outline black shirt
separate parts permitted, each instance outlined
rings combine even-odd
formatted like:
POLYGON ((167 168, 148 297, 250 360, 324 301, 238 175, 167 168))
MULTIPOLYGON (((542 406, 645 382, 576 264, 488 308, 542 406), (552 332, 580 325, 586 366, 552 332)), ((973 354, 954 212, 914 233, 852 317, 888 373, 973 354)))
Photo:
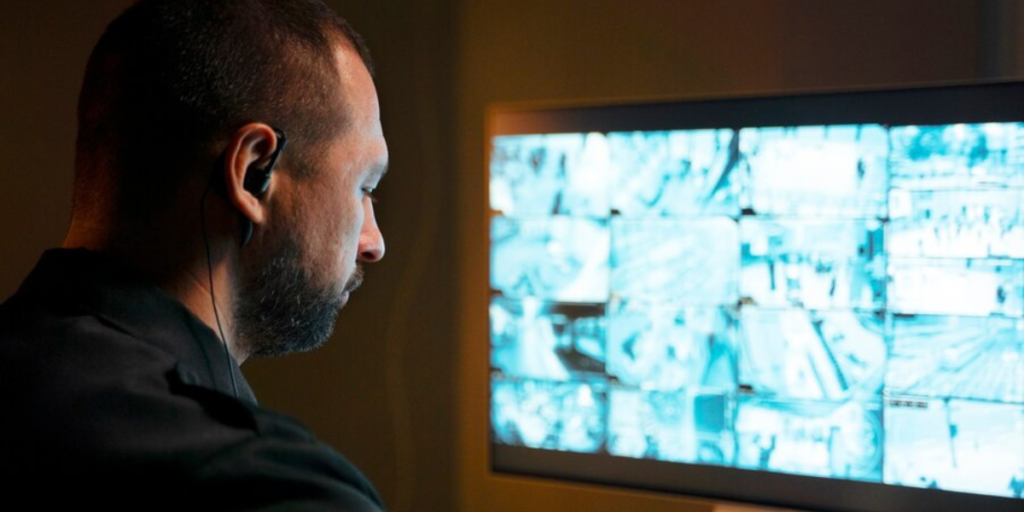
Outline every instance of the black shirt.
POLYGON ((16 496, 31 497, 34 503, 75 504, 99 503, 107 509, 278 510, 331 510, 378 511, 383 505, 371 485, 349 461, 319 441, 298 421, 260 407, 234 361, 226 355, 218 337, 183 305, 154 284, 137 276, 100 254, 83 250, 48 250, 15 295, 0 306, 0 471, 8 504, 16 496), (45 494, 34 491, 41 484, 45 494))

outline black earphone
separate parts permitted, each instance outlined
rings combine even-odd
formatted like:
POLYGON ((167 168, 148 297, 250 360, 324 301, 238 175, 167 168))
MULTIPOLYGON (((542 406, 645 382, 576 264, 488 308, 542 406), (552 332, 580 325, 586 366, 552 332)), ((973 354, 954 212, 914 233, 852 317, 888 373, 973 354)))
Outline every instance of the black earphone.
MULTIPOLYGON (((260 197, 265 194, 269 187, 272 173, 281 153, 285 148, 287 144, 287 138, 283 131, 276 128, 272 128, 277 137, 277 145, 269 160, 268 164, 262 168, 247 172, 243 182, 243 188, 256 197, 260 197)), ((253 230, 253 223, 246 217, 242 215, 241 224, 242 233, 241 244, 243 247, 247 245, 251 238, 253 230)))

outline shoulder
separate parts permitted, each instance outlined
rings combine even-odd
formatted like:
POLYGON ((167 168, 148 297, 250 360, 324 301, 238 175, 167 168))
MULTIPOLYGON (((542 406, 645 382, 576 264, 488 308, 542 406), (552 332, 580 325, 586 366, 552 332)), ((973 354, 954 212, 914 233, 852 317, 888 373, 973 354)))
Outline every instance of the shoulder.
POLYGON ((315 438, 309 430, 299 422, 285 415, 249 404, 239 404, 247 408, 254 423, 256 435, 233 445, 207 460, 195 473, 196 494, 209 497, 208 502, 218 510, 248 510, 265 507, 269 510, 311 510, 380 511, 382 503, 374 488, 355 466, 337 452, 315 438), (224 489, 247 489, 244 494, 224 493, 224 489))
POLYGON ((380 510, 380 501, 369 482, 342 456, 319 441, 298 421, 194 383, 174 356, 141 341, 87 311, 66 306, 15 300, 0 306, 0 371, 5 380, 0 396, 7 413, 0 425, 0 475, 16 489, 41 482, 65 481, 71 498, 117 504, 126 490, 164 494, 168 510, 197 504, 219 510, 380 510))
POLYGON ((17 296, 0 307, 0 369, 8 385, 0 387, 0 397, 12 415, 0 427, 0 442, 7 456, 0 463, 3 473, 15 471, 29 475, 55 471, 69 474, 94 472, 114 465, 117 461, 128 462, 137 454, 151 450, 158 440, 196 421, 201 411, 193 402, 173 394, 167 375, 175 366, 175 359, 159 349, 142 342, 87 311, 70 304, 29 300, 17 296))
POLYGON ((33 401, 48 404, 60 404, 129 387, 140 389, 166 388, 161 372, 173 366, 174 358, 158 348, 143 343, 87 310, 70 303, 50 302, 17 296, 0 306, 0 368, 10 386, 4 386, 0 393, 19 402, 33 401))

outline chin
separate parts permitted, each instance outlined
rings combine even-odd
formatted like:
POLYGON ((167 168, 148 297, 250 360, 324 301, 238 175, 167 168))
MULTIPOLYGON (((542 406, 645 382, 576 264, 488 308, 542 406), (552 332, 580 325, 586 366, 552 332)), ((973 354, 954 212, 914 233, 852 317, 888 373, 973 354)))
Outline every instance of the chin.
POLYGON ((311 350, 326 342, 331 335, 338 312, 347 301, 352 283, 358 284, 358 278, 347 281, 319 279, 302 265, 302 250, 293 242, 284 245, 278 253, 268 261, 252 262, 246 271, 235 307, 236 339, 244 340, 253 355, 271 356, 311 350))

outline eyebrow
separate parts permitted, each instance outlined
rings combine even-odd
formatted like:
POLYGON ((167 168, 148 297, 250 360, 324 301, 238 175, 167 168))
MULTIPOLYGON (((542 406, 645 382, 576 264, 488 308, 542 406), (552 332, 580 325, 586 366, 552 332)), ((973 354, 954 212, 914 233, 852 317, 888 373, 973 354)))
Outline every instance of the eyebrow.
POLYGON ((376 177, 378 180, 383 178, 387 173, 389 169, 389 163, 385 162, 384 164, 379 164, 374 166, 369 175, 376 177))

